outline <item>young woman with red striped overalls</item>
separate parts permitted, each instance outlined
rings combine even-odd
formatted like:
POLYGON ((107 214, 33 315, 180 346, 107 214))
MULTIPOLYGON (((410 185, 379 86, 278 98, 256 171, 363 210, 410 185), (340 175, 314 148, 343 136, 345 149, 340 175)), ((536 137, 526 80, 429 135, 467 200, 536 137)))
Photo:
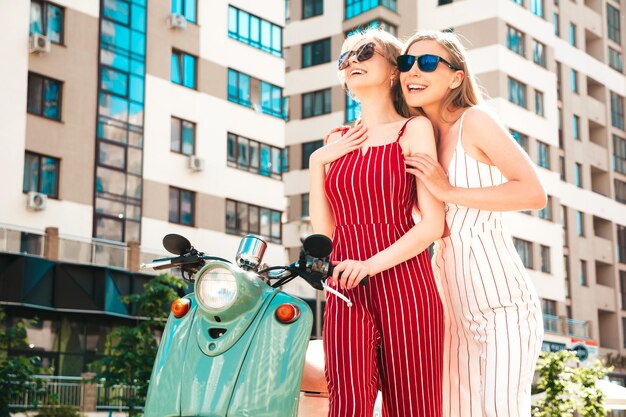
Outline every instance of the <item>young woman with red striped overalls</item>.
POLYGON ((455 34, 439 32, 419 32, 406 43, 406 53, 397 60, 401 83, 407 103, 425 113, 434 126, 438 136, 438 155, 442 165, 429 155, 419 154, 405 158, 409 169, 440 200, 446 202, 446 221, 449 231, 444 238, 436 241, 433 265, 446 311, 443 390, 444 417, 531 417, 531 384, 538 355, 542 344, 543 324, 539 300, 533 284, 520 259, 502 218, 502 212, 507 211, 544 208, 546 195, 530 159, 502 125, 479 104, 480 94, 468 66, 465 51, 455 34))
POLYGON ((404 155, 422 152, 436 159, 436 148, 432 124, 424 117, 407 118, 410 114, 403 105, 395 66, 402 44, 394 37, 384 32, 370 30, 347 38, 339 64, 339 75, 351 93, 361 103, 361 119, 354 128, 329 135, 326 145, 313 153, 310 159, 310 215, 314 232, 332 236, 334 247, 332 259, 337 265, 329 283, 351 298, 354 304, 351 308, 334 296, 328 296, 324 318, 324 344, 331 417, 371 417, 378 390, 382 391, 384 417, 441 417, 442 351, 444 323, 443 308, 432 273, 427 248, 443 231, 443 207, 414 176, 405 172, 404 155), (415 225, 412 215, 414 208, 420 209, 421 221, 415 225), (365 276, 371 277, 366 285, 358 285, 365 276))

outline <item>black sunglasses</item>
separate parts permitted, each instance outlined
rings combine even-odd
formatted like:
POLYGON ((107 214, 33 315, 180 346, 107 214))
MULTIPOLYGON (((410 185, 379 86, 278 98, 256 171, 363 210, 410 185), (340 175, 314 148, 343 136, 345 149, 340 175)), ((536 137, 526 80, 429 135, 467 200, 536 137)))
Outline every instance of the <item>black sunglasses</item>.
POLYGON ((374 53, 379 53, 382 57, 382 54, 376 50, 376 45, 373 41, 361 46, 355 50, 346 51, 340 55, 338 62, 338 70, 343 70, 350 66, 350 59, 354 54, 358 62, 363 62, 368 60, 373 57, 374 53))
POLYGON ((443 62, 451 69, 456 71, 461 69, 456 67, 438 55, 427 54, 419 56, 411 55, 400 55, 397 59, 397 67, 400 72, 407 72, 411 70, 416 61, 420 70, 424 72, 431 72, 435 71, 440 61, 443 62))

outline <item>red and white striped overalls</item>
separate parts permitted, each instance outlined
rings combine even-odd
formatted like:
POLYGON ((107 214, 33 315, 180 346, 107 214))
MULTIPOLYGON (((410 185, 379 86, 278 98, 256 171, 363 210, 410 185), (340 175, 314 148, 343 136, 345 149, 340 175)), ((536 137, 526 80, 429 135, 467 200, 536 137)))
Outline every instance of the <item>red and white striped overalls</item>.
MULTIPOLYGON (((378 389, 383 393, 383 416, 398 417, 440 417, 442 412, 441 391, 442 385, 444 313, 431 268, 427 250, 417 256, 371 277, 368 284, 343 292, 355 303, 351 308, 333 295, 328 295, 324 319, 324 346, 326 358, 326 371, 330 400, 330 417, 371 417, 378 389)), ((335 161, 329 169, 325 183, 325 190, 333 211, 335 221, 332 260, 365 260, 390 246, 414 226, 412 212, 416 199, 415 177, 405 172, 405 163, 399 141, 406 126, 405 122, 395 142, 369 147, 365 155, 358 149, 335 161)))

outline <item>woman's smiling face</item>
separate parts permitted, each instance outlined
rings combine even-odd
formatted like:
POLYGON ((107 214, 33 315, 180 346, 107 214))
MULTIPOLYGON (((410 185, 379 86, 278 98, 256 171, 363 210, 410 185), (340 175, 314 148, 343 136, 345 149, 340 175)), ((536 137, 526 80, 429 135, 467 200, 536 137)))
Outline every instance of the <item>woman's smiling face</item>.
POLYGON ((348 59, 347 66, 343 71, 344 78, 348 88, 357 96, 362 89, 378 86, 383 86, 388 90, 391 85, 390 81, 394 76, 395 69, 384 55, 383 50, 376 40, 370 39, 362 39, 350 49, 351 56, 348 59), (357 58, 358 52, 361 48, 368 48, 368 44, 373 44, 374 48, 373 55, 369 59, 359 62, 357 58))
MULTIPOLYGON (((420 70, 416 61, 409 71, 400 73, 400 80, 404 97, 410 107, 427 107, 444 99, 449 92, 451 88, 457 88, 460 81, 456 75, 457 72, 444 63, 440 61, 433 72, 427 72, 420 70)), ((451 58, 449 52, 438 42, 430 39, 418 41, 412 44, 405 54, 416 56, 420 56, 429 54, 438 56, 450 62, 451 58)))

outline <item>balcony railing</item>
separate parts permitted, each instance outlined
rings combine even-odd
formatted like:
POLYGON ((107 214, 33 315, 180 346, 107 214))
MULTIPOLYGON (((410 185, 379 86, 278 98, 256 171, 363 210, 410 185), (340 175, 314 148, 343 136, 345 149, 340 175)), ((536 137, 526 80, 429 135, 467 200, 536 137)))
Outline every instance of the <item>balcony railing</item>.
POLYGON ((558 334, 562 334, 561 325, 562 321, 560 317, 547 314, 543 314, 543 320, 544 330, 551 333, 558 334))
POLYGON ((19 226, 0 224, 0 252, 17 253, 26 254, 61 261, 104 266, 137 271, 140 263, 165 256, 164 252, 156 250, 141 251, 138 246, 133 247, 121 242, 109 241, 100 239, 56 234, 49 235, 41 230, 30 229, 19 226), (138 256, 129 256, 132 249, 140 252, 138 256), (129 259, 134 259, 135 265, 129 265, 129 259))
POLYGON ((128 399, 136 395, 136 387, 121 385, 106 387, 103 380, 95 383, 91 380, 79 377, 57 376, 35 376, 36 382, 28 382, 29 389, 25 393, 10 399, 9 406, 15 410, 21 410, 30 409, 45 405, 60 405, 77 407, 87 411, 93 411, 116 410, 120 411, 127 410, 124 399, 128 399), (89 389, 95 394, 96 403, 91 405, 94 410, 87 410, 91 406, 82 402, 90 396, 84 392, 89 389))
POLYGON ((586 321, 570 319, 567 319, 568 336, 574 337, 585 338, 590 338, 589 323, 586 321))

